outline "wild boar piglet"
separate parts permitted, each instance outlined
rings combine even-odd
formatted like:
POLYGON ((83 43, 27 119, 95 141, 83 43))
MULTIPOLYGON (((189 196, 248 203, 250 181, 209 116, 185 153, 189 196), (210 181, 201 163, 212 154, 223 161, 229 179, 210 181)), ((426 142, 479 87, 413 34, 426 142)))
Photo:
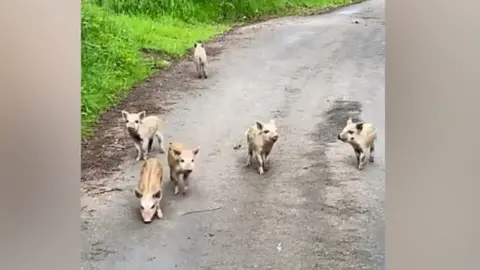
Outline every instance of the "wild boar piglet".
POLYGON ((138 184, 135 190, 135 195, 140 201, 140 211, 142 219, 144 223, 150 223, 156 214, 159 219, 163 218, 163 213, 160 207, 160 203, 163 196, 163 167, 161 161, 156 158, 148 158, 145 162, 142 167, 138 184))
POLYGON ((195 170, 195 162, 199 154, 200 147, 192 149, 186 149, 182 143, 178 142, 170 142, 168 152, 168 163, 170 170, 170 179, 174 185, 174 195, 178 194, 181 188, 183 196, 184 194, 185 196, 189 188, 189 181, 191 173, 195 170))
POLYGON ((367 163, 366 156, 367 151, 369 154, 369 161, 374 162, 375 141, 377 137, 376 128, 372 123, 368 123, 360 121, 353 121, 351 117, 347 121, 345 126, 341 132, 337 136, 338 140, 351 145, 356 155, 357 163, 357 168, 362 171, 367 163))
POLYGON ((161 154, 165 153, 164 142, 164 136, 160 130, 166 122, 157 116, 153 115, 147 116, 145 111, 137 113, 129 113, 128 111, 122 110, 122 117, 125 122, 125 127, 130 137, 133 141, 135 147, 137 151, 136 161, 145 160, 148 156, 149 152, 151 152, 153 144, 153 140, 156 138, 158 142, 159 146, 159 151, 161 154))

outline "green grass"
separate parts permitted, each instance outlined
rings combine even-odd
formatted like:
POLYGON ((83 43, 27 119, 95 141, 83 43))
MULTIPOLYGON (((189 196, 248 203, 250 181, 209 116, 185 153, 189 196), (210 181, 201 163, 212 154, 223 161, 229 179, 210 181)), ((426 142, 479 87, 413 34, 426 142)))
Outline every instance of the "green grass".
POLYGON ((160 69, 168 67, 169 62, 159 56, 165 55, 171 58, 181 57, 198 40, 206 40, 229 29, 236 23, 254 20, 267 16, 294 14, 314 8, 324 8, 352 2, 352 0, 236 0, 229 1, 221 0, 83 0, 82 5, 82 76, 81 89, 82 137, 86 138, 91 135, 97 119, 100 114, 126 97, 134 85, 160 69), (144 54, 145 49, 159 54, 144 54))

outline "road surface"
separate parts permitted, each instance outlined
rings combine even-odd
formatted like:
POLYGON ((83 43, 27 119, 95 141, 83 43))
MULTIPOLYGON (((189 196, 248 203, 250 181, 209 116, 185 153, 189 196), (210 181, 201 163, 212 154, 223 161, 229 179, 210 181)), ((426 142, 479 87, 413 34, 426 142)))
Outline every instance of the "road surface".
MULTIPOLYGON (((150 79, 151 102, 168 106, 164 133, 167 140, 184 141, 189 147, 201 146, 200 155, 187 196, 173 196, 171 186, 167 185, 163 205, 165 219, 144 225, 139 218, 138 203, 133 192, 141 165, 134 163, 135 150, 129 145, 121 171, 106 181, 110 192, 96 195, 92 192, 82 197, 82 247, 81 264, 84 269, 182 269, 186 270, 203 269, 283 269, 287 270, 306 269, 384 269, 384 216, 383 212, 385 169, 384 160, 384 97, 384 48, 385 44, 384 1, 373 0, 324 15, 300 18, 282 18, 238 29, 209 48, 218 53, 211 57, 209 80, 195 79, 193 62, 181 63, 170 76, 150 79), (272 168, 262 177, 252 168, 245 168, 246 149, 234 150, 233 146, 255 120, 267 121, 276 118, 281 136, 272 153, 272 168), (360 172, 355 167, 355 156, 350 147, 337 141, 336 136, 349 116, 360 117, 377 125, 379 134, 376 149, 376 161, 360 172), (184 91, 178 95, 169 87, 185 77, 184 91), (220 207, 214 211, 181 215, 185 212, 220 207), (172 99, 172 103, 165 105, 165 95, 172 99)), ((135 107, 142 109, 140 99, 135 107)), ((165 162, 166 157, 155 152, 165 162)), ((112 133, 121 130, 112 128, 112 133)))

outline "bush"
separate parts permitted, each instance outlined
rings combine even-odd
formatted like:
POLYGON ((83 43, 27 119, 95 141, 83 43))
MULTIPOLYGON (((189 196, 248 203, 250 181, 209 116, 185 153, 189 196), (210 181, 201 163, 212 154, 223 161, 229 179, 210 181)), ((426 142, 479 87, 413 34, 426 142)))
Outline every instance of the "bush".
POLYGON ((343 0, 228 0, 132 0, 95 0, 96 4, 114 12, 118 14, 126 14, 134 16, 142 15, 146 15, 153 18, 161 16, 171 16, 189 22, 233 22, 246 19, 247 20, 253 19, 259 16, 278 14, 284 11, 297 8, 322 7, 334 4, 342 4, 349 1, 343 0))
POLYGON ((124 98, 135 83, 141 81, 159 68, 164 67, 160 58, 147 58, 142 55, 141 49, 148 49, 152 51, 161 51, 173 57, 181 56, 196 40, 208 38, 227 29, 226 25, 208 25, 204 24, 190 25, 180 20, 165 16, 160 17, 156 20, 143 16, 131 16, 114 14, 106 9, 89 2, 84 2, 82 8, 82 36, 81 53, 82 71, 81 90, 82 136, 91 135, 91 129, 100 113, 124 98))
POLYGON ((81 51, 82 73, 81 86, 82 102, 82 117, 89 121, 96 120, 88 116, 96 117, 97 113, 108 107, 109 105, 122 98, 124 93, 134 83, 136 79, 146 76, 151 72, 147 61, 139 57, 139 52, 134 39, 127 33, 127 29, 121 27, 112 15, 103 9, 94 5, 88 3, 83 5, 82 10, 82 42, 81 51))

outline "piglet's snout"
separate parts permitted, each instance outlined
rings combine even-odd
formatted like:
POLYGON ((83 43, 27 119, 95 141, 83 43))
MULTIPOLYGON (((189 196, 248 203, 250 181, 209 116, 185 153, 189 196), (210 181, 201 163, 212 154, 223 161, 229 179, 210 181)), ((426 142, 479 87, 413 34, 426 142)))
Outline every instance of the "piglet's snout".
POLYGON ((150 211, 146 212, 141 212, 143 222, 146 223, 148 223, 152 222, 155 212, 156 211, 150 211))

